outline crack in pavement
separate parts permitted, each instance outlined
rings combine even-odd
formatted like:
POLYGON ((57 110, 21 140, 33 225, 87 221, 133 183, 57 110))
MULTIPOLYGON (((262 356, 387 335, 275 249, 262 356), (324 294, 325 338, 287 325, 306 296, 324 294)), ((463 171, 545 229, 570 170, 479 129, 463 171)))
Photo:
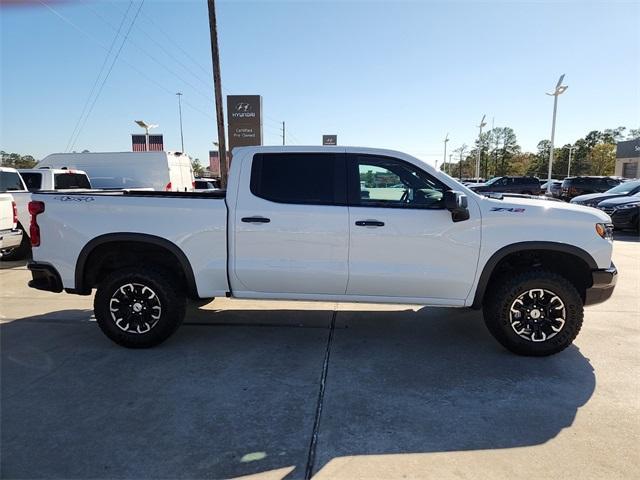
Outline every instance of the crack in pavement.
POLYGON ((332 316, 330 327, 320 380, 320 386, 316 408, 313 427, 310 441, 304 479, 308 480, 312 477, 314 467, 319 429, 323 405, 331 349, 335 327, 337 313, 337 304, 332 316))

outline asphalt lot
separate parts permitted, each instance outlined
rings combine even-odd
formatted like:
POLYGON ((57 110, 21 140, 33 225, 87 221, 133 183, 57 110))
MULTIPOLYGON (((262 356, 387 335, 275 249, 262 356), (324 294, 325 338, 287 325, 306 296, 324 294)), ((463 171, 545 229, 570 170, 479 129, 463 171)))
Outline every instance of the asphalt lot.
POLYGON ((120 348, 104 337, 92 319, 92 298, 33 291, 25 286, 29 275, 23 263, 6 263, 0 272, 1 420, 1 478, 225 478, 245 476, 258 479, 302 478, 311 471, 317 479, 452 478, 638 478, 640 474, 640 247, 637 236, 623 235, 615 241, 614 260, 620 272, 618 286, 610 302, 587 308, 583 329, 574 346, 555 356, 541 359, 516 357, 502 349, 486 331, 479 312, 453 309, 320 303, 260 302, 220 299, 200 308, 192 306, 183 327, 168 342, 154 349, 137 351, 120 348))

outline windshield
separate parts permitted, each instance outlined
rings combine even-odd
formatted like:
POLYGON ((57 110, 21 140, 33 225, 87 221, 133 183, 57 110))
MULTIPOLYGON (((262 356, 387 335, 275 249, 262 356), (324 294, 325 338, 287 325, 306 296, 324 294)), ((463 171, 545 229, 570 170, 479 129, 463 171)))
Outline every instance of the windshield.
POLYGON ((486 185, 491 185, 495 183, 501 179, 503 177, 495 177, 486 182, 486 185))
POLYGON ((636 188, 640 187, 640 180, 636 181, 633 181, 621 183, 621 184, 608 190, 607 193, 622 194, 629 194, 633 192, 636 188))

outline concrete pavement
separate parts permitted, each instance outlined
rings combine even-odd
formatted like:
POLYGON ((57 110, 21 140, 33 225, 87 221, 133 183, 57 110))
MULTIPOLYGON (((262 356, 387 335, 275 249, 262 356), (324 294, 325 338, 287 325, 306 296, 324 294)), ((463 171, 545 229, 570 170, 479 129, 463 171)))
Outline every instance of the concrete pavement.
POLYGON ((0 273, 1 419, 0 467, 2 478, 225 478, 245 476, 262 479, 303 478, 308 470, 319 479, 454 478, 637 478, 640 471, 640 244, 634 236, 625 236, 615 242, 614 259, 621 273, 616 291, 611 301, 587 309, 584 325, 575 345, 556 356, 538 359, 516 357, 502 349, 485 330, 479 312, 421 307, 287 302, 256 302, 219 299, 201 308, 191 307, 184 326, 168 342, 152 350, 134 351, 115 346, 104 337, 92 320, 91 297, 49 294, 25 288, 28 273, 22 264, 7 264, 0 273))

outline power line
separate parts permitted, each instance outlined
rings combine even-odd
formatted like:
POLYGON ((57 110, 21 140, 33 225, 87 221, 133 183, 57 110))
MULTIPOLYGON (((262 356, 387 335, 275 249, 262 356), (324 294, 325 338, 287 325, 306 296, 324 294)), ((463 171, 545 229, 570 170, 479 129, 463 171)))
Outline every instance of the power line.
MULTIPOLYGON (((169 35, 166 30, 159 25, 147 14, 142 16, 143 19, 155 27, 157 31, 161 33, 172 45, 179 50, 197 66, 209 76, 210 70, 191 55, 172 38, 169 35)), ((139 30, 173 59, 185 68, 191 75, 209 88, 212 86, 208 82, 205 82, 182 62, 165 49, 158 41, 154 39, 144 30, 139 27, 139 30)), ((263 119, 270 121, 275 125, 281 126, 281 121, 263 113, 263 119)), ((228 96, 233 94, 222 84, 222 91, 228 96)), ((93 9, 91 9, 96 15, 105 21, 109 25, 111 24, 93 9)), ((209 94, 203 95, 199 90, 200 95, 210 100, 209 94)), ((129 42, 132 43, 144 52, 145 51, 134 42, 129 42)), ((156 63, 160 63, 156 59, 156 63)), ((194 89, 196 88, 191 85, 194 89)))
POLYGON ((137 19, 145 0, 141 0, 140 4, 132 21, 114 58, 106 75, 103 80, 82 124, 79 129, 71 146, 71 150, 72 150, 79 137, 79 136, 87 121, 108 79, 116 63, 119 56, 125 45, 131 31, 137 19))
MULTIPOLYGON (((112 41, 107 54, 105 57, 98 74, 92 86, 89 94, 84 104, 80 115, 75 125, 71 135, 65 148, 65 152, 70 150, 71 143, 82 120, 100 79, 102 76, 106 65, 118 38, 133 3, 133 1, 131 0, 120 22, 117 32, 112 41)), ((43 4, 48 7, 43 1, 43 4)))
MULTIPOLYGON (((186 79, 163 63, 154 55, 132 39, 129 43, 133 45, 150 59, 174 76, 183 83, 193 89, 195 93, 208 100, 210 99, 210 95, 208 91, 206 92, 186 79)), ((138 28, 143 34, 153 42, 177 63, 183 66, 184 69, 208 88, 211 88, 211 85, 204 81, 185 66, 181 61, 176 58, 158 42, 142 29, 138 28)), ((90 10, 108 26, 114 30, 116 29, 114 25, 109 22, 105 17, 100 14, 94 9, 90 7, 90 10)))
MULTIPOLYGON (((174 96, 175 92, 164 86, 155 79, 124 58, 123 57, 120 61, 136 72, 150 83, 162 90, 169 95, 174 96)), ((50 6, 45 4, 50 11, 63 21, 105 50, 109 49, 98 40, 66 17, 50 6)), ((206 112, 197 107, 187 100, 183 100, 183 103, 195 111, 210 119, 214 117, 211 112, 206 112)))

